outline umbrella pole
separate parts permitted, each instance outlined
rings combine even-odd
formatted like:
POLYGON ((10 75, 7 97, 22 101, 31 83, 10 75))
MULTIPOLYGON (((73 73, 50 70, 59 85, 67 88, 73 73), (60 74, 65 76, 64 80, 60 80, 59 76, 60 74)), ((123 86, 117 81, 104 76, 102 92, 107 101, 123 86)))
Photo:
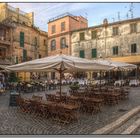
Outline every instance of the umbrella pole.
POLYGON ((100 72, 100 93, 101 91, 101 70, 100 72))
POLYGON ((61 97, 62 92, 61 94, 62 89, 61 91, 62 85, 62 70, 60 68, 60 99, 61 97))

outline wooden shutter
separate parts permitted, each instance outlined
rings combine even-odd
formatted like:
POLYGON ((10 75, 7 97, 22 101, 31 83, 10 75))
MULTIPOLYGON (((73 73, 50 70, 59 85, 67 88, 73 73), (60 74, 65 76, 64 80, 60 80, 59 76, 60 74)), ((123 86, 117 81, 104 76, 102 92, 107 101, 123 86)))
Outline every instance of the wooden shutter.
POLYGON ((24 47, 24 32, 20 32, 20 47, 24 47))
POLYGON ((97 31, 92 31, 92 39, 96 39, 97 35, 97 31))
POLYGON ((23 50, 23 61, 26 61, 27 59, 27 50, 23 50))
POLYGON ((83 40, 85 40, 85 33, 83 32, 81 33, 80 34, 80 38, 81 42, 83 40))
POLYGON ((96 49, 92 49, 92 58, 96 58, 97 56, 97 49, 95 48, 96 49))
POLYGON ((118 46, 114 46, 116 47, 113 47, 113 55, 118 55, 118 46))
POLYGON ((80 57, 82 58, 86 57, 85 56, 84 50, 80 50, 80 57))
POLYGON ((16 55, 16 64, 18 64, 18 57, 16 55))

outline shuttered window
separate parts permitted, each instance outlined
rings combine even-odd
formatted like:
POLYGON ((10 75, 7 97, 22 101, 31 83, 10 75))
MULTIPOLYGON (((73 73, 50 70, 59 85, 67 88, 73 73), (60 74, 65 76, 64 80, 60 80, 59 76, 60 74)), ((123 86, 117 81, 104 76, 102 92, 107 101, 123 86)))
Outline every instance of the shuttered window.
POLYGON ((52 25, 52 34, 56 32, 56 26, 54 25, 52 25))
POLYGON ((65 29, 65 22, 62 22, 61 25, 61 31, 64 31, 65 29))
POLYGON ((83 32, 81 33, 80 34, 80 41, 85 40, 85 33, 83 32))
POLYGON ((20 32, 20 47, 24 47, 24 32, 20 32))
POLYGON ((135 44, 131 44, 131 53, 136 53, 137 51, 137 45, 135 44))
POLYGON ((92 50, 92 58, 96 58, 97 56, 97 49, 95 48, 93 49, 92 50))
POLYGON ((85 54, 84 50, 80 50, 80 54, 79 54, 81 58, 85 58, 85 54))
POLYGON ((56 50, 56 42, 57 41, 53 40, 51 42, 51 51, 56 50))
POLYGON ((16 64, 18 64, 18 57, 16 55, 16 64))
POLYGON ((118 27, 113 27, 113 36, 119 35, 118 34, 118 27))
POLYGON ((23 61, 26 61, 27 59, 27 50, 23 50, 23 61))
POLYGON ((131 25, 130 23, 130 32, 133 33, 137 32, 137 24, 136 23, 132 23, 131 25))
POLYGON ((96 39, 97 37, 97 31, 93 31, 91 32, 92 34, 92 39, 96 39))
POLYGON ((118 46, 114 46, 113 49, 113 55, 118 55, 118 46))

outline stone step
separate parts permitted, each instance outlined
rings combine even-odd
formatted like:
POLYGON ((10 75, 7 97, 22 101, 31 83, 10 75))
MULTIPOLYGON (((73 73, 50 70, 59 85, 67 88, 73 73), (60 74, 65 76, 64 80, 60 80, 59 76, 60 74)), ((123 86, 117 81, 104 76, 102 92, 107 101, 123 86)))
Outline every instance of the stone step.
POLYGON ((135 115, 123 124, 119 127, 114 130, 109 134, 113 135, 111 134, 115 134, 119 135, 120 134, 124 131, 136 121, 138 121, 136 120, 140 118, 140 113, 139 113, 135 115))
POLYGON ((130 119, 136 114, 140 112, 140 106, 138 106, 133 109, 129 111, 129 112, 122 116, 118 119, 110 124, 109 124, 104 127, 99 129, 92 133, 93 134, 97 135, 102 134, 109 134, 116 129, 122 125, 130 119))
POLYGON ((120 134, 130 135, 128 134, 134 134, 136 131, 140 126, 140 118, 131 125, 124 131, 120 134))

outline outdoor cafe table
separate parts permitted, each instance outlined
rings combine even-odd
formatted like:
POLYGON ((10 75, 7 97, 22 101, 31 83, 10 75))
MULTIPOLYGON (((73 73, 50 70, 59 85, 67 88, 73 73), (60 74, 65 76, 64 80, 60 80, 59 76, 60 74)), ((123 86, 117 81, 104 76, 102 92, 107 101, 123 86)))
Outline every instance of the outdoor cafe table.
POLYGON ((59 120, 57 121, 70 122, 68 121, 78 120, 78 116, 79 117, 77 110, 78 112, 79 106, 77 105, 67 104, 60 102, 62 103, 58 103, 49 101, 44 101, 40 102, 44 105, 50 106, 49 107, 49 111, 52 115, 52 118, 54 114, 55 117, 54 118, 59 120))
POLYGON ((121 97, 121 93, 112 93, 108 92, 110 93, 104 93, 104 99, 107 104, 118 104, 118 102, 119 102, 121 97))
POLYGON ((46 101, 45 100, 41 101, 42 104, 52 106, 59 107, 70 110, 76 110, 80 107, 77 105, 68 104, 62 103, 58 103, 50 101, 46 101))

